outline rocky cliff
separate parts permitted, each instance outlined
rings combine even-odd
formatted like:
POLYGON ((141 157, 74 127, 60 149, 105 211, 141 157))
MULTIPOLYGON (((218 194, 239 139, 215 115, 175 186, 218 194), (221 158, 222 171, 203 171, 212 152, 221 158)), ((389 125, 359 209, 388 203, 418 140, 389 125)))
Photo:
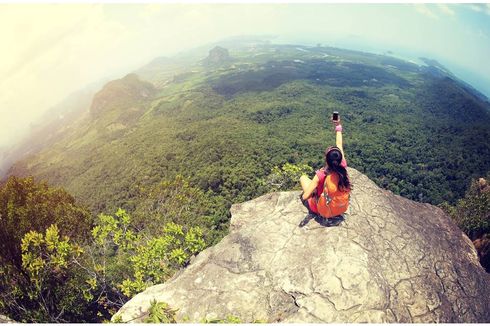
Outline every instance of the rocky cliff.
POLYGON ((259 320, 271 322, 321 323, 325 322, 344 323, 370 322, 375 323, 490 322, 490 277, 479 264, 476 252, 471 242, 441 210, 431 205, 414 202, 380 189, 365 176, 353 169, 348 169, 354 185, 350 208, 343 222, 339 226, 325 227, 312 220, 302 228, 298 226, 306 212, 298 198, 299 192, 284 192, 267 194, 254 200, 233 206, 230 233, 218 244, 200 253, 187 268, 165 284, 154 286, 139 294, 123 306, 116 316, 121 316, 123 321, 143 321, 152 300, 164 301, 177 310, 177 321, 199 322, 208 319, 235 316, 245 323, 259 320))

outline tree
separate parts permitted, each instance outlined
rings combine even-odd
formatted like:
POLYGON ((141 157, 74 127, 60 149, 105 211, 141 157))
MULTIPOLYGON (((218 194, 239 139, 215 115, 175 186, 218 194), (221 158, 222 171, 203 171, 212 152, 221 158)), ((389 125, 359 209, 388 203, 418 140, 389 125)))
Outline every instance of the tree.
POLYGON ((82 315, 90 321, 90 314, 85 309, 86 303, 80 304, 83 297, 81 290, 88 286, 82 279, 83 269, 79 268, 76 261, 81 256, 81 248, 71 241, 75 240, 82 244, 89 233, 92 219, 90 213, 83 207, 77 204, 74 198, 63 189, 48 186, 45 182, 36 183, 32 177, 24 178, 10 177, 5 184, 0 187, 0 311, 19 321, 33 321, 56 322, 75 320, 82 315))
POLYGON ((134 220, 133 224, 135 228, 151 236, 156 236, 161 232, 162 226, 170 222, 185 226, 199 226, 203 231, 206 239, 208 243, 212 243, 223 236, 228 226, 228 213, 222 198, 217 198, 210 192, 205 192, 199 188, 195 187, 190 184, 190 179, 178 175, 170 181, 163 181, 155 185, 140 190, 138 203, 134 212, 134 220))
POLYGON ((485 179, 481 178, 480 180, 472 180, 469 188, 466 193, 465 197, 459 200, 455 206, 451 206, 447 204, 441 205, 444 210, 453 218, 461 229, 473 240, 480 238, 485 234, 490 232, 490 186, 488 186, 485 179))
POLYGON ((92 218, 89 211, 76 203, 75 199, 63 189, 48 186, 45 182, 36 183, 32 177, 24 178, 18 178, 12 175, 0 189, 0 264, 12 264, 15 268, 20 269, 22 264, 20 243, 25 234, 31 231, 44 232, 51 224, 56 224, 62 235, 82 241, 89 233, 91 226, 92 218))
POLYGON ((187 181, 179 177, 173 182, 168 182, 152 188, 149 195, 148 210, 140 210, 140 228, 136 228, 131 216, 124 209, 118 209, 114 215, 100 214, 90 230, 90 215, 84 208, 77 206, 73 198, 62 189, 52 188, 43 183, 35 183, 31 178, 19 179, 12 176, 0 190, 0 217, 2 241, 1 246, 9 250, 1 252, 0 279, 0 312, 22 322, 98 322, 107 320, 133 295, 151 285, 164 282, 177 270, 188 264, 191 257, 205 248, 204 233, 201 224, 209 234, 214 221, 216 203, 206 193, 189 185, 187 181), (184 224, 173 223, 174 219, 184 224), (145 214, 153 219, 144 218, 145 214))
POLYGON ((487 174, 487 178, 473 179, 466 193, 465 197, 459 200, 455 206, 451 206, 446 202, 439 206, 446 211, 473 242, 477 250, 480 262, 489 273, 490 269, 490 187, 487 182, 490 178, 490 174, 487 174))

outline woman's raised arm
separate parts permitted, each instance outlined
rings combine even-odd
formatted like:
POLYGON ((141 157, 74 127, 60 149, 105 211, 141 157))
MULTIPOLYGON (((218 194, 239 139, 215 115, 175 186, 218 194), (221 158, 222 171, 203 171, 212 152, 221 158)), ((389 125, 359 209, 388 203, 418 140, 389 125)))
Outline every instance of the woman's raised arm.
POLYGON ((340 118, 339 116, 338 120, 332 120, 335 126, 336 138, 336 145, 340 150, 344 159, 345 159, 345 155, 343 149, 342 131, 342 127, 340 123, 340 118))

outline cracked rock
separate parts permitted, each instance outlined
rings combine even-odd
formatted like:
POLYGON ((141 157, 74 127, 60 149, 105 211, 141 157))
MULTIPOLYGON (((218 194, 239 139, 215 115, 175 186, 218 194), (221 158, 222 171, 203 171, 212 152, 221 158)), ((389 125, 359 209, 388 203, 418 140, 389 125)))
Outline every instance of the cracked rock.
POLYGON ((334 227, 323 227, 313 220, 301 229, 298 225, 307 212, 298 199, 300 192, 283 192, 271 193, 244 203, 233 205, 230 232, 220 243, 200 253, 185 270, 164 284, 151 287, 136 296, 122 307, 118 313, 123 321, 140 322, 145 319, 151 300, 164 301, 177 311, 177 320, 181 322, 202 322, 206 317, 224 319, 229 316, 236 316, 244 323, 260 320, 266 322, 323 323, 408 323, 451 323, 490 322, 490 277, 479 264, 476 250, 460 229, 437 207, 411 201, 381 189, 358 171, 348 168, 354 186, 349 210, 344 222, 334 227))

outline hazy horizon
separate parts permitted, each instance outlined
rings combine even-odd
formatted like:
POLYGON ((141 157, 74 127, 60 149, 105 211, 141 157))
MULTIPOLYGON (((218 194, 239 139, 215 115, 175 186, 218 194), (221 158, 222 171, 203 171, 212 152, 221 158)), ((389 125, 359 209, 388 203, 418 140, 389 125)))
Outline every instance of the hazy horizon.
POLYGON ((160 56, 171 56, 183 51, 234 36, 245 35, 276 35, 274 42, 320 43, 324 45, 381 53, 389 51, 398 56, 426 56, 436 60, 490 98, 490 66, 485 64, 490 51, 490 4, 297 4, 177 4, 153 3, 148 4, 0 4, 0 34, 7 52, 2 53, 0 69, 0 81, 3 91, 0 95, 0 149, 11 144, 28 131, 30 124, 34 123, 49 109, 74 92, 105 78, 120 78, 160 56))

